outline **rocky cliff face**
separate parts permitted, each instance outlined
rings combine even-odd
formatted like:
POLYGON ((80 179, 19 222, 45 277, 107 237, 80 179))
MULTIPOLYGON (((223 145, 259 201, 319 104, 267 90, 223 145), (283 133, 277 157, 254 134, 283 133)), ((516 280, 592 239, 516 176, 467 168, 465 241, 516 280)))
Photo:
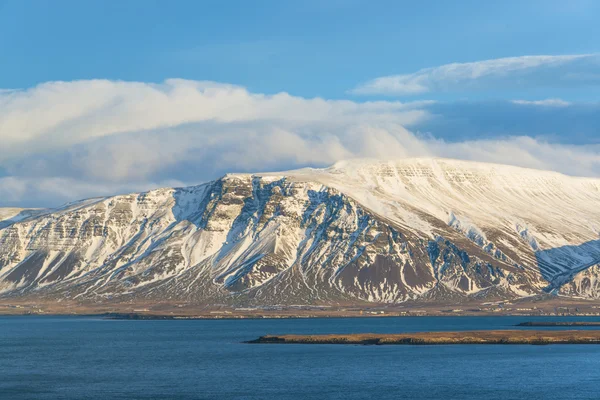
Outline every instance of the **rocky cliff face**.
POLYGON ((324 170, 309 169, 277 174, 229 175, 208 184, 182 189, 161 189, 145 193, 86 200, 52 210, 0 214, 0 295, 87 301, 185 301, 200 304, 225 303, 255 305, 288 304, 346 304, 363 302, 458 301, 470 298, 500 299, 522 297, 548 292, 588 298, 600 298, 599 269, 600 181, 501 166, 444 160, 421 159, 392 162, 365 162, 341 163, 324 170))

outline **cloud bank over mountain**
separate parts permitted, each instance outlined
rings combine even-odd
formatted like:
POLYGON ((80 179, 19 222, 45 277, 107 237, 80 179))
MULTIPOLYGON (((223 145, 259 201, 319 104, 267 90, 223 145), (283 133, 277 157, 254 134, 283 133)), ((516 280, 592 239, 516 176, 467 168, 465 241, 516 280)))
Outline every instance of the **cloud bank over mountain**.
POLYGON ((361 102, 298 97, 285 93, 272 94, 253 93, 240 86, 210 82, 171 79, 159 84, 102 80, 45 83, 25 90, 3 90, 0 97, 0 205, 51 206, 85 197, 148 189, 160 186, 187 185, 212 179, 226 172, 280 170, 305 166, 325 166, 338 160, 359 157, 394 159, 415 156, 435 156, 502 163, 557 171, 575 175, 600 176, 600 144, 594 141, 600 108, 597 103, 570 103, 555 99, 482 103, 417 101, 413 102, 385 101, 361 102), (581 129, 555 123, 561 116, 578 115, 581 129), (570 132, 580 132, 579 140, 573 142, 562 140, 570 132), (544 117, 547 109, 552 109, 555 119, 544 117))

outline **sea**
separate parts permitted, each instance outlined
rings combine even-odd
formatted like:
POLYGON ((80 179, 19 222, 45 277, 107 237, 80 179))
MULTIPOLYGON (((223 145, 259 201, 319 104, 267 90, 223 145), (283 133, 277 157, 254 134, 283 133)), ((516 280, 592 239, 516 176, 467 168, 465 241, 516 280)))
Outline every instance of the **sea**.
POLYGON ((300 400, 305 399, 482 399, 489 400, 528 399, 600 399, 600 345, 412 345, 390 346, 278 344, 247 344, 243 342, 265 334, 386 333, 455 330, 514 329, 516 323, 535 320, 554 321, 580 320, 600 321, 600 318, 557 317, 383 317, 296 319, 166 320, 112 320, 95 317, 31 316, 0 316, 0 399, 14 400, 23 399, 250 399, 300 400))

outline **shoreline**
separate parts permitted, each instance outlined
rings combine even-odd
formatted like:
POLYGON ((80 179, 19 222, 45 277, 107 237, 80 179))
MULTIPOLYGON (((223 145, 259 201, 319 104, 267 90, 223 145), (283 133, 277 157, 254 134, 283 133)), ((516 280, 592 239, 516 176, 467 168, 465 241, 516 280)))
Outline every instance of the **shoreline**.
MULTIPOLYGON (((166 321, 187 320, 234 320, 249 319, 253 320, 292 319, 320 319, 377 318, 421 318, 425 317, 446 318, 459 318, 463 317, 486 318, 494 317, 501 318, 511 317, 516 318, 546 318, 551 319, 574 318, 600 318, 595 315, 579 315, 575 314, 561 315, 494 314, 458 314, 420 313, 399 315, 395 314, 376 314, 372 315, 358 314, 270 314, 222 314, 214 315, 210 314, 188 315, 158 314, 121 312, 75 313, 0 313, 0 317, 65 317, 98 318, 108 320, 162 320, 166 321)), ((513 327, 596 327, 600 328, 600 321, 527 321, 516 323, 513 327)))
POLYGON ((595 326, 600 327, 600 321, 530 321, 526 322, 522 322, 514 326, 523 327, 593 327, 595 326))
POLYGON ((513 301, 455 303, 347 304, 326 305, 322 304, 313 304, 253 306, 224 304, 197 304, 189 302, 166 301, 162 302, 103 302, 93 303, 62 300, 0 299, 0 316, 21 315, 71 315, 105 317, 116 319, 162 319, 166 320, 185 319, 254 319, 277 318, 352 318, 419 317, 424 316, 447 317, 468 316, 479 317, 507 316, 539 319, 541 317, 549 318, 564 317, 597 318, 600 322, 600 303, 576 301, 559 297, 546 297, 513 301))

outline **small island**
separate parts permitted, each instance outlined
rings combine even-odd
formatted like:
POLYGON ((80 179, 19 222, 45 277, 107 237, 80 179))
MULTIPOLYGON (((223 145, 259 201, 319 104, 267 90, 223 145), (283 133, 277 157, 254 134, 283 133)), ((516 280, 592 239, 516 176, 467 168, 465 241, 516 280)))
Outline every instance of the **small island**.
POLYGON ((318 335, 281 335, 277 336, 271 335, 262 336, 256 339, 245 343, 271 344, 343 344, 366 345, 437 345, 460 344, 530 344, 534 345, 557 344, 600 344, 600 330, 571 330, 553 331, 547 330, 543 331, 527 330, 493 330, 487 331, 437 332, 424 332, 393 334, 340 334, 318 335))

